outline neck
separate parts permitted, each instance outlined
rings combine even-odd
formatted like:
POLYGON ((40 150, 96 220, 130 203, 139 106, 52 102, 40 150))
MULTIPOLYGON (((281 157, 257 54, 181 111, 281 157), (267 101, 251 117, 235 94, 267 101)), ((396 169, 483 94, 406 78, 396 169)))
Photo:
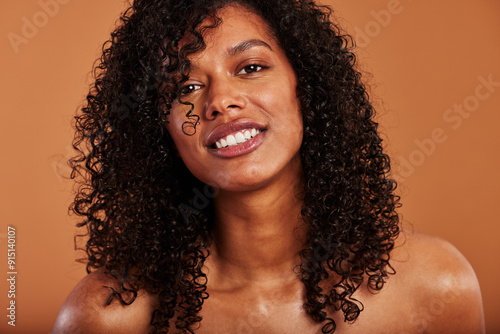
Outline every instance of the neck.
POLYGON ((303 201, 295 196, 300 186, 300 177, 296 177, 293 182, 283 182, 256 191, 235 193, 221 190, 215 200, 216 223, 213 232, 214 242, 211 248, 211 255, 207 263, 213 278, 223 285, 230 286, 246 284, 280 284, 285 280, 289 280, 294 267, 300 263, 300 257, 299 253, 303 246, 306 230, 302 222, 299 218, 303 201))

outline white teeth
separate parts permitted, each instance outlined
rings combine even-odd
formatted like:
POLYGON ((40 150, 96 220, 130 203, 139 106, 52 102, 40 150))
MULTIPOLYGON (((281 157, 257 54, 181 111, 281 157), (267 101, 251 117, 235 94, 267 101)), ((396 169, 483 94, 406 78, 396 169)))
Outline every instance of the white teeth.
POLYGON ((244 136, 241 132, 237 132, 239 133, 236 133, 235 137, 237 145, 238 144, 240 144, 246 141, 244 136))
POLYGON ((223 148, 240 144, 254 137, 262 131, 258 130, 255 130, 257 129, 253 128, 249 130, 243 130, 243 131, 228 135, 228 136, 215 142, 216 149, 217 148, 223 148))
POLYGON ((237 144, 235 137, 232 135, 228 135, 226 139, 228 146, 232 146, 237 144))

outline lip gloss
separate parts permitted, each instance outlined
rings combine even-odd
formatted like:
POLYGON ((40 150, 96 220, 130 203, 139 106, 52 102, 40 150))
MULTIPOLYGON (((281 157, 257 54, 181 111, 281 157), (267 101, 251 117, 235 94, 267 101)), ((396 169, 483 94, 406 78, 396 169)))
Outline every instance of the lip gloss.
POLYGON ((210 148, 210 152, 219 157, 224 158, 232 158, 240 156, 251 153, 259 147, 265 139, 266 131, 262 131, 252 138, 240 144, 224 147, 226 148, 210 148))

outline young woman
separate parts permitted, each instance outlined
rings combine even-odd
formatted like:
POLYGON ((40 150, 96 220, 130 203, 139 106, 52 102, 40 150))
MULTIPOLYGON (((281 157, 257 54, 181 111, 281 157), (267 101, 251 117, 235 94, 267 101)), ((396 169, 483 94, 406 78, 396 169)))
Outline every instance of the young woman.
POLYGON ((77 116, 75 146, 82 154, 72 160, 75 175, 85 177, 72 208, 85 219, 79 225, 88 229, 87 254, 87 275, 68 297, 55 324, 54 333, 148 333, 152 332, 233 333, 480 333, 484 330, 480 291, 472 268, 457 250, 442 240, 423 235, 400 233, 394 181, 389 178, 390 163, 382 148, 369 99, 354 65, 355 59, 349 47, 350 38, 329 21, 328 10, 309 1, 293 0, 192 1, 172 0, 137 0, 122 17, 122 25, 114 32, 97 68, 97 78, 81 115, 77 116))

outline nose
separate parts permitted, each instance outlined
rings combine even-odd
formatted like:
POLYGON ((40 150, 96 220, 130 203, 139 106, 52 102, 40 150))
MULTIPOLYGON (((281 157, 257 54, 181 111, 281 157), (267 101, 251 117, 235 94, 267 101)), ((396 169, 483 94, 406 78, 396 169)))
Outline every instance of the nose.
POLYGON ((243 90, 242 85, 230 78, 220 78, 211 80, 207 100, 205 108, 205 117, 210 120, 216 119, 217 115, 241 110, 246 106, 246 101, 243 90))

